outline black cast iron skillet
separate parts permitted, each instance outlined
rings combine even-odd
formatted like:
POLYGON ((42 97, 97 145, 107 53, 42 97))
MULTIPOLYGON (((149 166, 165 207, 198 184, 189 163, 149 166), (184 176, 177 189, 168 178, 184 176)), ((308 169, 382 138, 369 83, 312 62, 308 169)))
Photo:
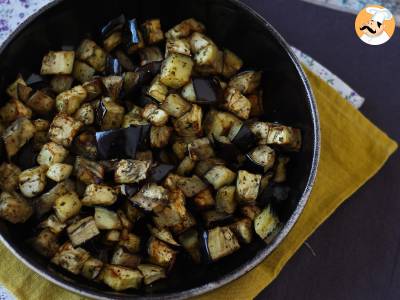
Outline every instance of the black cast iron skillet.
MULTIPOLYGON (((206 24, 208 35, 215 40, 217 44, 233 50, 245 61, 248 68, 254 67, 264 71, 263 87, 265 92, 266 119, 301 128, 303 138, 303 145, 301 151, 293 155, 288 184, 291 189, 287 203, 279 214, 285 225, 280 233, 271 244, 267 245, 259 240, 245 247, 238 252, 214 264, 197 266, 185 261, 179 262, 168 278, 140 291, 113 292, 104 286, 87 281, 48 264, 47 260, 41 257, 29 249, 24 240, 32 230, 25 225, 10 226, 7 222, 0 222, 0 236, 5 245, 22 261, 40 275, 64 288, 88 297, 123 299, 141 296, 145 299, 179 299, 201 294, 219 287, 241 276, 253 268, 275 249, 288 233, 298 218, 308 199, 314 180, 318 162, 320 142, 318 116, 313 96, 306 78, 297 60, 284 40, 274 28, 255 12, 237 0, 198 0, 194 1, 180 0, 87 0, 83 1, 65 0, 56 0, 43 8, 28 19, 7 40, 0 49, 0 69, 2 88, 14 79, 18 72, 38 72, 43 55, 50 50, 59 50, 62 46, 77 45, 82 38, 95 31, 109 20, 123 13, 130 18, 136 17, 140 20, 151 18, 160 18, 165 31, 185 18, 193 17, 206 24)), ((6 96, 2 95, 1 100, 5 102, 6 96)))

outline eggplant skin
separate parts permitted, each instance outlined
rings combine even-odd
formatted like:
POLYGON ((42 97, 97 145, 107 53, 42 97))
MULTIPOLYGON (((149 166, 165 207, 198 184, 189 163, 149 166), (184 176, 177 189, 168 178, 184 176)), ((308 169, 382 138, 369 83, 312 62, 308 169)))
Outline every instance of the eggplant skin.
POLYGON ((227 227, 217 227, 208 231, 208 241, 207 241, 210 258, 215 261, 236 251, 240 248, 239 242, 231 230, 227 227))

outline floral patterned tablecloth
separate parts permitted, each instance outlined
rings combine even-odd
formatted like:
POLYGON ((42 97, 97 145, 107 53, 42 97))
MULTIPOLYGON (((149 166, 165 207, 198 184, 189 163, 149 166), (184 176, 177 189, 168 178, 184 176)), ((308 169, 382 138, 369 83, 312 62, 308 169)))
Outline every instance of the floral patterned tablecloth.
MULTIPOLYGON (((46 4, 53 0, 0 0, 0 44, 2 44, 12 31, 16 28, 28 17, 46 4)), ((309 56, 292 46, 294 52, 302 63, 308 67, 313 72, 327 82, 338 91, 346 99, 356 107, 358 108, 363 104, 364 98, 359 95, 337 76, 309 56)), ((0 300, 11 300, 15 298, 5 289, 0 286, 0 300)), ((331 2, 335 0, 305 0, 310 1, 331 2)), ((348 2, 352 0, 340 0, 344 2, 348 2)))

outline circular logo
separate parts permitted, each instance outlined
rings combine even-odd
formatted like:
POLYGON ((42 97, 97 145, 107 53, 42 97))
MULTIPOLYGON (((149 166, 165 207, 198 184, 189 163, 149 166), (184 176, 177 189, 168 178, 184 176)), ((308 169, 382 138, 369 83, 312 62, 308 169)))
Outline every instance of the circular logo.
POLYGON ((395 29, 395 19, 392 13, 387 9, 382 6, 376 5, 369 5, 361 10, 358 14, 355 21, 355 29, 356 33, 361 40, 367 44, 372 45, 380 45, 385 43, 391 38, 394 33, 395 29))

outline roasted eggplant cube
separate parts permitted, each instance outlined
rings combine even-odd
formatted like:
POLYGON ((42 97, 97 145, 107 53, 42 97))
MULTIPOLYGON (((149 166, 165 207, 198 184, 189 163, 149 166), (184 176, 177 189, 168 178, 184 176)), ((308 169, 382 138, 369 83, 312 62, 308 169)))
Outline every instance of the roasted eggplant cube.
POLYGON ((132 125, 134 126, 149 125, 149 122, 145 119, 142 117, 143 109, 140 107, 134 105, 131 111, 124 115, 124 116, 121 128, 126 128, 132 125))
POLYGON ((189 175, 193 170, 195 167, 196 163, 197 162, 193 160, 188 156, 186 156, 179 164, 176 170, 176 173, 181 176, 189 175))
POLYGON ((142 25, 142 30, 144 38, 146 42, 146 43, 150 45, 155 44, 164 40, 164 35, 162 30, 161 29, 161 24, 159 19, 153 19, 145 21, 142 25))
POLYGON ((122 32, 118 31, 114 32, 110 35, 103 41, 103 45, 104 49, 108 52, 110 52, 120 44, 122 43, 122 32))
POLYGON ((184 55, 191 56, 191 52, 190 43, 188 39, 177 39, 175 40, 167 40, 166 43, 165 55, 167 58, 169 54, 174 53, 182 54, 184 55))
POLYGON ((252 222, 251 220, 247 218, 243 218, 243 219, 237 221, 229 225, 229 227, 235 235, 236 235, 240 242, 248 244, 249 243, 251 243, 253 236, 253 229, 252 222))
POLYGON ((40 74, 43 75, 56 75, 61 74, 66 75, 71 74, 73 69, 75 57, 75 51, 59 51, 55 52, 51 50, 43 59, 40 74))
POLYGON ((141 259, 140 256, 126 252, 122 247, 119 247, 113 254, 111 260, 111 264, 116 265, 127 267, 129 268, 136 269, 140 263, 141 259))
POLYGON ((214 150, 213 149, 208 138, 204 137, 205 138, 200 138, 195 140, 188 144, 188 149, 189 155, 191 159, 197 161, 201 160, 205 160, 207 159, 215 156, 214 150))
MULTIPOLYGON (((17 99, 21 101, 22 102, 26 102, 32 94, 33 93, 33 89, 30 87, 20 83, 17 84, 16 93, 17 97, 13 97, 13 99, 17 99)), ((63 76, 70 77, 67 75, 58 75, 54 77, 63 76)))
POLYGON ((147 211, 150 211, 164 207, 168 200, 168 191, 161 186, 152 183, 142 187, 140 191, 130 199, 132 203, 138 206, 147 211))
POLYGON ((140 61, 140 65, 143 66, 149 63, 154 62, 162 61, 163 59, 162 53, 158 47, 148 47, 144 48, 139 51, 140 61))
POLYGON ((117 212, 117 213, 119 217, 123 228, 129 231, 132 230, 133 226, 133 224, 127 216, 123 210, 119 209, 117 212))
POLYGON ((159 74, 153 80, 150 85, 150 86, 147 91, 147 94, 158 101, 161 102, 165 101, 166 97, 168 93, 168 87, 162 83, 161 83, 159 74))
POLYGON ((40 119, 40 118, 32 121, 32 122, 35 127, 36 131, 48 131, 50 125, 49 121, 48 121, 44 119, 40 119))
POLYGON ((39 165, 47 166, 48 167, 52 165, 52 164, 59 163, 63 162, 66 157, 67 157, 69 152, 62 146, 53 142, 49 142, 45 144, 44 144, 39 153, 37 157, 37 161, 39 165))
POLYGON ((64 222, 70 218, 79 214, 82 205, 77 194, 74 192, 69 192, 59 197, 55 200, 54 205, 53 207, 56 215, 61 222, 64 222))
POLYGON ((19 175, 19 188, 22 194, 26 197, 31 198, 36 196, 41 193, 44 189, 46 185, 46 166, 40 166, 36 167, 22 171, 19 175))
POLYGON ((45 115, 51 112, 53 109, 56 103, 56 101, 52 98, 43 92, 41 91, 36 91, 30 98, 26 100, 27 105, 35 112, 39 114, 45 115))
POLYGON ((251 164, 251 169, 256 170, 257 170, 262 173, 264 173, 274 166, 275 160, 275 151, 271 148, 266 145, 261 145, 259 146, 258 146, 252 150, 246 155, 249 161, 250 166, 251 164))
POLYGON ((92 80, 84 83, 83 83, 82 87, 86 90, 87 94, 87 96, 86 100, 89 101, 90 101, 96 98, 102 94, 103 90, 103 84, 101 78, 96 78, 92 80))
POLYGON ((207 242, 210 258, 214 261, 231 254, 236 251, 240 248, 239 242, 231 230, 227 227, 217 227, 208 231, 208 237, 207 242))
POLYGON ((181 244, 184 248, 189 254, 195 263, 200 263, 202 258, 199 241, 198 232, 194 229, 190 229, 185 232, 179 236, 179 240, 181 244))
POLYGON ((224 60, 223 69, 222 73, 224 77, 229 78, 236 74, 241 68, 243 64, 243 62, 236 54, 231 51, 227 49, 224 49, 223 54, 224 52, 224 60))
POLYGON ((258 71, 244 71, 232 77, 228 84, 231 87, 235 88, 241 92, 243 94, 250 94, 256 91, 260 84, 262 76, 262 73, 258 71))
POLYGON ((74 191, 75 187, 75 186, 72 181, 68 180, 63 181, 57 184, 49 191, 41 195, 35 202, 35 211, 37 216, 40 217, 45 214, 51 210, 57 198, 74 191))
POLYGON ((176 89, 182 87, 189 82, 192 71, 193 66, 193 62, 190 57, 180 54, 172 53, 164 60, 161 69, 160 81, 168 87, 176 89))
POLYGON ((33 238, 31 242, 34 249, 37 252, 41 255, 50 258, 54 256, 57 252, 59 248, 59 245, 57 241, 57 237, 53 232, 48 229, 43 229, 37 236, 33 238))
POLYGON ((195 205, 198 210, 206 210, 212 208, 215 204, 215 200, 213 196, 212 192, 210 188, 207 188, 197 194, 193 199, 193 201, 195 205))
POLYGON ((265 240, 269 240, 276 232, 279 227, 279 220, 277 216, 275 215, 270 206, 267 206, 254 220, 254 227, 255 231, 261 238, 265 240))
POLYGON ((205 132, 211 140, 214 136, 227 136, 230 131, 232 127, 236 124, 241 124, 241 121, 237 117, 230 113, 213 110, 210 110, 207 114, 204 121, 204 126, 205 132))
POLYGON ((63 268, 76 275, 80 273, 83 266, 86 261, 90 258, 90 254, 85 250, 81 248, 74 248, 71 243, 68 242, 61 246, 51 261, 55 264, 63 268))
POLYGON ((202 123, 203 112, 201 107, 193 104, 190 111, 186 113, 178 119, 173 120, 174 128, 178 135, 185 137, 191 137, 200 136, 203 130, 202 123))
POLYGON ((172 145, 172 149, 174 153, 179 160, 183 160, 186 157, 187 153, 187 142, 182 138, 176 138, 175 136, 175 140, 173 144, 172 145))
POLYGON ((172 128, 168 126, 156 127, 158 126, 152 126, 150 130, 150 144, 152 148, 162 148, 167 146, 168 144, 173 131, 173 128, 172 128))
POLYGON ((174 191, 172 190, 178 189, 178 188, 177 184, 179 179, 183 177, 173 173, 169 173, 167 177, 165 179, 163 183, 163 187, 167 188, 170 191, 174 191))
POLYGON ((280 183, 285 182, 287 178, 287 174, 286 167, 290 160, 290 158, 285 156, 280 156, 278 159, 278 164, 277 162, 275 173, 273 179, 274 182, 280 183))
POLYGON ((149 122, 155 126, 164 126, 168 121, 168 114, 163 110, 157 107, 157 105, 153 104, 147 104, 144 109, 142 113, 143 118, 147 119, 149 122))
POLYGON ((71 175, 73 168, 73 166, 68 164, 60 163, 55 163, 50 166, 46 173, 46 176, 52 180, 56 182, 58 182, 62 181, 66 179, 71 175))
POLYGON ((103 262, 100 260, 92 257, 85 261, 81 270, 81 275, 87 279, 91 280, 95 280, 99 275, 103 267, 103 262))
POLYGON ((86 184, 90 184, 95 183, 97 184, 102 182, 103 180, 105 171, 103 166, 102 165, 98 163, 78 156, 75 161, 74 167, 75 175, 79 180, 86 184))
POLYGON ((100 72, 104 71, 106 63, 106 58, 107 56, 106 52, 93 41, 88 39, 84 39, 78 48, 76 52, 76 55, 78 59, 86 62, 93 67, 96 71, 100 72))
POLYGON ((250 101, 251 105, 250 118, 255 118, 262 117, 264 114, 263 94, 263 91, 261 90, 259 91, 255 92, 257 93, 247 95, 247 99, 250 101))
POLYGON ((92 79, 96 72, 96 70, 89 65, 84 62, 80 61, 75 61, 72 74, 75 79, 82 83, 88 82, 92 79))
POLYGON ((15 191, 18 186, 19 180, 19 176, 21 172, 20 168, 12 163, 7 163, 5 162, 0 165, 0 187, 2 191, 6 191, 8 192, 15 191))
POLYGON ((186 99, 188 101, 192 102, 196 102, 196 93, 194 89, 193 82, 191 79, 187 84, 182 87, 181 92, 182 97, 186 99))
POLYGON ((170 270, 174 264, 176 259, 177 252, 174 250, 167 244, 153 237, 151 237, 148 242, 147 251, 149 257, 149 261, 154 264, 158 265, 167 269, 168 270, 170 270))
POLYGON ((154 223, 160 228, 166 227, 171 229, 174 233, 179 234, 194 226, 196 222, 192 215, 188 211, 185 206, 185 197, 182 191, 177 189, 170 192, 169 197, 169 203, 161 211, 158 207, 156 215, 153 219, 154 223))
POLYGON ((221 165, 217 165, 219 166, 215 166, 207 172, 204 176, 204 177, 216 190, 222 187, 223 186, 231 184, 235 179, 236 177, 236 173, 235 173, 226 167, 221 165))
POLYGON ((96 205, 109 206, 115 203, 117 200, 118 193, 117 193, 116 189, 113 188, 109 186, 101 184, 90 184, 86 187, 84 196, 82 200, 82 205, 87 206, 94 206, 96 205))
POLYGON ((103 239, 103 243, 111 246, 119 242, 121 234, 122 233, 118 230, 112 229, 114 230, 108 230, 105 234, 103 239))
POLYGON ((251 205, 246 205, 241 207, 240 210, 242 214, 243 215, 251 220, 253 220, 261 213, 261 209, 257 206, 253 204, 251 205))
POLYGON ((91 239, 99 234, 100 234, 100 232, 97 227, 94 218, 91 216, 84 218, 72 224, 68 227, 67 228, 67 232, 70 240, 73 246, 77 246, 82 244, 91 239))
POLYGON ((58 94, 72 88, 72 84, 74 80, 74 79, 72 76, 68 75, 55 75, 56 76, 53 76, 51 82, 50 80, 50 85, 53 91, 58 94))
POLYGON ((245 96, 241 94, 239 90, 231 87, 226 90, 225 95, 225 102, 224 104, 225 108, 234 114, 242 119, 248 119, 250 114, 251 108, 251 103, 245 96))
POLYGON ((195 168, 194 172, 197 176, 202 177, 212 168, 217 165, 224 165, 225 163, 225 161, 221 159, 217 158, 213 157, 215 158, 211 158, 204 160, 198 161, 195 168))
POLYGON ((191 177, 180 177, 177 181, 177 186, 182 190, 186 197, 193 197, 206 188, 207 186, 198 176, 194 175, 191 177))
POLYGON ((270 123, 257 121, 255 122, 251 122, 248 127, 251 131, 256 137, 259 141, 258 143, 261 144, 266 144, 268 136, 270 129, 270 123))
POLYGON ((167 31, 165 35, 168 40, 172 40, 187 37, 193 32, 204 32, 205 30, 205 26, 201 23, 193 18, 189 18, 176 25, 171 29, 167 31))
POLYGON ((29 140, 33 137, 36 130, 34 126, 30 120, 26 118, 20 118, 15 121, 7 128, 3 134, 3 139, 8 158, 10 158, 16 154, 27 142, 29 140))
POLYGON ((235 212, 237 205, 237 201, 235 198, 236 187, 234 186, 224 186, 217 191, 216 198, 216 210, 220 212, 224 212, 228 214, 232 214, 235 212))
POLYGON ((239 170, 236 183, 237 194, 242 202, 247 203, 256 201, 258 195, 261 179, 262 176, 258 174, 254 174, 246 171, 244 170, 239 170))
POLYGON ((148 285, 156 281, 161 279, 166 278, 165 270, 161 267, 156 265, 148 264, 141 264, 137 267, 142 274, 144 279, 144 284, 148 285))
POLYGON ((299 151, 301 146, 301 132, 299 129, 281 125, 277 124, 269 124, 269 130, 267 140, 267 144, 274 145, 279 147, 287 151, 299 151))
POLYGON ((31 216, 33 212, 33 208, 28 202, 28 201, 18 194, 14 192, 9 193, 3 191, 0 195, 0 217, 14 224, 21 223, 25 223, 31 216))
POLYGON ((120 266, 110 265, 105 265, 100 275, 104 283, 111 288, 116 291, 120 291, 132 288, 136 289, 140 288, 142 282, 143 276, 140 271, 120 266))
POLYGON ((116 76, 115 75, 111 76, 103 77, 102 80, 104 86, 106 90, 109 97, 113 100, 115 100, 119 98, 123 85, 123 80, 122 76, 116 76))
POLYGON ((122 227, 120 219, 117 214, 113 211, 100 207, 95 207, 95 211, 94 218, 97 228, 101 230, 106 230, 121 229, 122 227))
POLYGON ((123 121, 124 115, 125 110, 124 107, 119 105, 110 98, 103 98, 100 103, 99 106, 102 110, 100 122, 102 131, 103 130, 107 130, 111 129, 118 128, 120 127, 123 121))
POLYGON ((16 99, 10 99, 0 110, 0 119, 4 124, 8 124, 18 119, 18 118, 25 117, 29 119, 32 117, 32 111, 29 107, 25 106, 22 102, 16 99))
POLYGON ((56 107, 59 112, 65 113, 69 115, 73 114, 80 106, 82 102, 86 99, 87 95, 86 91, 82 86, 78 85, 71 89, 61 93, 57 96, 56 101, 56 107))
POLYGON ((78 121, 64 113, 60 113, 55 116, 50 126, 49 132, 49 136, 50 140, 65 147, 70 146, 74 138, 78 132, 82 125, 82 123, 78 121))
POLYGON ((150 168, 151 162, 149 161, 130 160, 126 159, 127 160, 120 160, 117 165, 115 170, 114 179, 116 183, 136 183, 146 179, 149 168, 150 168))
POLYGON ((132 233, 130 233, 125 230, 123 230, 121 234, 120 239, 118 245, 123 247, 128 251, 131 253, 137 253, 140 251, 140 247, 141 241, 140 237, 132 233))
POLYGON ((18 84, 25 86, 27 86, 27 85, 21 74, 18 74, 16 80, 7 87, 6 92, 10 97, 14 99, 18 99, 22 101, 23 100, 18 97, 18 90, 17 92, 18 84))
POLYGON ((150 233, 158 239, 171 245, 175 246, 179 246, 179 245, 175 240, 171 232, 166 228, 159 228, 148 225, 148 230, 149 228, 150 233))
POLYGON ((95 113, 93 107, 90 103, 85 103, 75 112, 74 117, 77 121, 79 121, 85 125, 91 125, 94 123, 95 119, 95 113))
POLYGON ((67 225, 59 220, 56 215, 53 214, 40 223, 38 227, 41 228, 46 228, 50 230, 52 232, 57 235, 61 233, 65 228, 67 225))
POLYGON ((172 93, 166 97, 164 102, 162 103, 161 108, 165 111, 171 116, 177 118, 181 117, 182 116, 191 109, 191 104, 186 101, 180 96, 178 94, 172 93))

